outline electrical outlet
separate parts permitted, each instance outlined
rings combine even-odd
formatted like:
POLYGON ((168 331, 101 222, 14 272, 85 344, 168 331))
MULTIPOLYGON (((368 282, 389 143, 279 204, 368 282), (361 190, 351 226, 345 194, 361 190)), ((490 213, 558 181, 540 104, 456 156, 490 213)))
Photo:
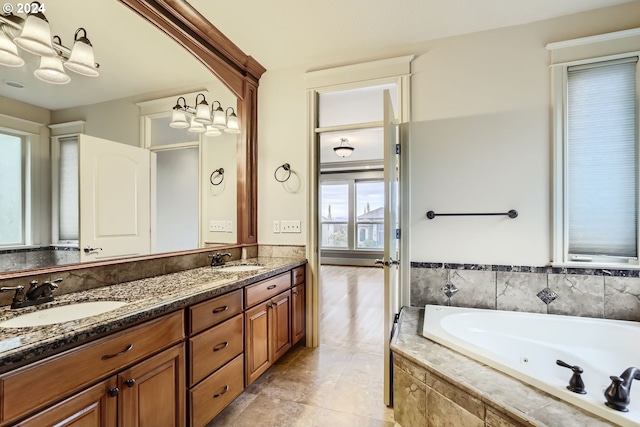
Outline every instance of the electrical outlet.
POLYGON ((273 233, 280 233, 280 221, 273 221, 273 233))
POLYGON ((299 220, 282 220, 280 223, 281 232, 284 233, 301 233, 301 221, 299 220))
POLYGON ((233 231, 233 222, 231 221, 227 221, 225 231, 228 233, 232 233, 233 231))
POLYGON ((209 231, 212 232, 225 232, 226 222, 224 221, 215 220, 211 220, 209 223, 209 231))

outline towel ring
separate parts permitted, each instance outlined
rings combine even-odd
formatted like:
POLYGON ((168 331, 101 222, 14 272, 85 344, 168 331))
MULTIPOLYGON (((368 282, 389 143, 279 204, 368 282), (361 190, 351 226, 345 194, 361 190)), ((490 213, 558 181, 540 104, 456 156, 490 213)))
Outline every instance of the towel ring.
POLYGON ((275 170, 274 175, 275 180, 282 183, 287 181, 290 178, 291 174, 291 168, 289 163, 284 163, 284 164, 280 166, 275 170), (283 169, 285 172, 289 172, 288 173, 285 178, 281 180, 277 178, 277 173, 279 169, 283 169))
POLYGON ((210 176, 210 180, 211 184, 215 186, 219 185, 223 182, 224 178, 224 171, 223 167, 213 171, 211 175, 210 176), (219 181, 215 182, 214 182, 217 178, 218 180, 219 181), (214 177, 215 174, 218 174, 215 178, 214 177))

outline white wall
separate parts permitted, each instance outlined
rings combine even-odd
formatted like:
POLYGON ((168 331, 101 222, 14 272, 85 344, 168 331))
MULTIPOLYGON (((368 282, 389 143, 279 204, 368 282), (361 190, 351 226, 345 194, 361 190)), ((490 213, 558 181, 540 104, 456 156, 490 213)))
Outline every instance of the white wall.
MULTIPOLYGON (((404 227, 411 239, 411 261, 531 265, 545 265, 551 258, 551 174, 550 83, 549 54, 545 47, 547 43, 636 27, 640 27, 640 1, 623 5, 536 23, 433 41, 416 48, 411 80, 412 118, 410 150, 411 168, 411 220, 404 227), (425 212, 505 212, 511 209, 518 209, 519 217, 513 220, 503 217, 462 217, 426 219, 425 212)), ((303 69, 268 70, 260 83, 259 150, 259 243, 304 243, 304 235, 273 235, 270 222, 285 215, 302 215, 307 204, 306 185, 301 193, 292 195, 278 188, 271 175, 279 160, 288 161, 306 176, 307 142, 306 112, 303 69)))
POLYGON ((263 244, 281 244, 304 245, 307 239, 308 176, 307 117, 304 69, 288 69, 275 72, 268 72, 261 78, 259 90, 258 155, 258 243, 263 244), (301 220, 301 233, 290 234, 286 233, 273 233, 273 221, 301 220), (293 176, 285 183, 278 183, 273 176, 276 168, 285 163, 290 163, 293 176))

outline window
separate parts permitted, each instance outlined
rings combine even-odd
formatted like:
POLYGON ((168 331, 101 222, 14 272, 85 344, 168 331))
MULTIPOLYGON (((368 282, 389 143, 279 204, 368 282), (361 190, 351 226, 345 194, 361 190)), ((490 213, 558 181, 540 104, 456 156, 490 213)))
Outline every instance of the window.
POLYGON ((79 167, 78 136, 61 137, 58 141, 60 156, 59 160, 58 193, 59 219, 58 238, 58 243, 77 243, 79 239, 79 167))
POLYGON ((372 248, 382 249, 384 245, 384 185, 383 181, 378 181, 366 182, 355 182, 356 192, 356 225, 358 230, 357 249, 372 248))
POLYGON ((382 250, 384 242, 384 185, 381 179, 371 179, 361 180, 354 178, 339 180, 326 177, 321 184, 321 249, 368 250, 382 250))
POLYGON ((349 218, 349 185, 345 183, 323 183, 321 186, 321 236, 322 248, 349 248, 348 230, 349 218))
POLYGON ((638 58, 629 57, 563 66, 564 80, 564 109, 561 138, 556 137, 556 145, 561 139, 562 147, 556 146, 556 224, 563 224, 556 228, 556 252, 554 261, 563 263, 584 262, 638 264, 638 58))
POLYGON ((25 165, 24 161, 25 155, 25 141, 23 137, 5 133, 0 133, 0 246, 10 246, 23 245, 25 241, 24 226, 25 220, 25 165))

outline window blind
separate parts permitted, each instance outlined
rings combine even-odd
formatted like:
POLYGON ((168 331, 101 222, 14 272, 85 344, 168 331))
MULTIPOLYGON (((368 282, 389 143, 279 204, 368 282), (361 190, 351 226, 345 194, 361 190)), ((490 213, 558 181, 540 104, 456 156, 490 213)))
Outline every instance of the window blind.
POLYGON ((637 57, 627 59, 570 67, 567 72, 567 169, 566 180, 567 190, 568 254, 637 257, 637 251, 638 187, 637 123, 638 117, 636 95, 637 57))
POLYGON ((79 177, 78 140, 77 136, 73 136, 60 139, 59 205, 59 240, 64 241, 75 241, 79 240, 79 177))

